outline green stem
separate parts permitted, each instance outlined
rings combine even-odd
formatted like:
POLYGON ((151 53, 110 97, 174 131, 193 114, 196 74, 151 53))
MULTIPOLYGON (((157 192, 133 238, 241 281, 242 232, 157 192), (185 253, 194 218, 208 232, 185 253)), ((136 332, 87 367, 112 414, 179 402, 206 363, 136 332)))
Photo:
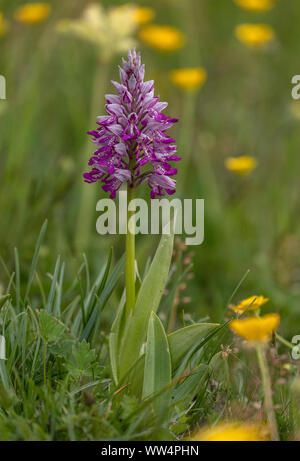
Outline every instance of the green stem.
POLYGON ((274 409, 272 395, 271 381, 267 362, 265 354, 265 350, 264 350, 262 345, 258 345, 256 349, 258 361, 262 378, 263 389, 264 393, 264 403, 265 409, 270 427, 271 437, 273 441, 280 441, 279 437, 276 419, 274 409))
MULTIPOLYGON (((82 181, 80 190, 79 205, 79 211, 77 217, 77 225, 75 235, 75 245, 78 250, 84 250, 89 240, 93 217, 95 210, 96 203, 95 202, 95 197, 97 189, 94 185, 86 183, 82 181)), ((89 123, 89 130, 95 125, 97 116, 99 111, 99 104, 105 91, 109 68, 109 62, 99 62, 98 67, 95 73, 93 87, 91 109, 89 123)), ((82 169, 86 171, 88 164, 88 160, 91 155, 92 147, 90 140, 87 140, 82 157, 83 161, 82 169)))
POLYGON ((277 333, 275 331, 275 336, 277 340, 287 347, 291 349, 294 349, 295 345, 292 344, 287 340, 277 333))
MULTIPOLYGON (((129 224, 130 218, 136 213, 133 211, 129 211, 127 207, 127 223, 126 246, 126 316, 128 317, 131 311, 133 311, 135 304, 135 244, 134 221, 132 218, 130 229, 129 224)), ((131 201, 135 199, 135 188, 128 185, 127 192, 128 206, 131 201)))

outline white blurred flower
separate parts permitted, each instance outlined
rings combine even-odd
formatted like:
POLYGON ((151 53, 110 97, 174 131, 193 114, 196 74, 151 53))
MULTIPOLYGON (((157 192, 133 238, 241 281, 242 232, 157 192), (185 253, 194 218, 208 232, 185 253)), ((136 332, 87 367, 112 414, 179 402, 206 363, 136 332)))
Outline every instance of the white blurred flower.
POLYGON ((105 10, 100 4, 90 4, 84 10, 81 18, 77 20, 62 20, 57 25, 57 30, 62 33, 68 33, 76 35, 92 43, 99 48, 100 54, 103 60, 110 59, 114 54, 124 52, 137 45, 133 36, 138 26, 138 24, 135 18, 136 6, 128 4, 120 7, 105 10))

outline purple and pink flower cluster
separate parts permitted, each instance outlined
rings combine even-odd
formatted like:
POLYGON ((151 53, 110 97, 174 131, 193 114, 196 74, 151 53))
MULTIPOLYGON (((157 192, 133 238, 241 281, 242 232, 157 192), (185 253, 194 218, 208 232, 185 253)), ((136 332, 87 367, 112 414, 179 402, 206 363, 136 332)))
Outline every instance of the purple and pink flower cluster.
POLYGON ((107 115, 99 116, 97 121, 98 127, 95 131, 88 132, 97 148, 89 162, 92 167, 91 171, 84 174, 85 181, 91 183, 100 180, 104 191, 110 192, 110 197, 115 198, 117 190, 127 181, 132 188, 147 182, 151 190, 151 198, 175 193, 176 182, 173 176, 177 174, 177 169, 172 167, 170 162, 181 160, 176 154, 175 140, 167 135, 166 131, 179 120, 165 116, 162 112, 167 106, 167 102, 160 102, 158 97, 154 95, 154 80, 144 81, 145 67, 141 63, 141 55, 134 50, 128 52, 128 61, 122 59, 123 67, 119 67, 121 84, 112 80, 118 94, 106 94, 106 107, 107 115))

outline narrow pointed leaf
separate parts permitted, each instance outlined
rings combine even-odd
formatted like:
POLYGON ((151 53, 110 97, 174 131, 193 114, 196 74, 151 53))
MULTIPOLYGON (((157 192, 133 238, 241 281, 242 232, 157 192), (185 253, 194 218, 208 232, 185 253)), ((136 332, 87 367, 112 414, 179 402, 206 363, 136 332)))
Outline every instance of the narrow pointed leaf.
POLYGON ((58 256, 55 267, 54 273, 52 279, 50 290, 46 306, 46 311, 50 313, 53 313, 54 307, 53 303, 55 294, 56 286, 58 278, 60 267, 60 256, 58 256))
POLYGON ((31 265, 28 280, 27 286, 24 298, 25 301, 29 294, 32 283, 37 265, 39 256, 40 249, 43 242, 44 238, 47 228, 47 223, 48 225, 47 219, 43 224, 36 244, 34 254, 31 265))
POLYGON ((114 381, 117 386, 118 383, 118 373, 117 352, 117 344, 118 338, 116 333, 111 332, 109 336, 109 346, 110 360, 113 377, 114 381))
POLYGON ((181 403, 184 408, 189 407, 191 403, 195 396, 205 388, 205 383, 209 376, 209 369, 208 365, 204 364, 200 364, 196 369, 192 370, 190 374, 184 378, 184 380, 180 382, 172 389, 171 394, 171 400, 172 404, 176 404, 181 403))

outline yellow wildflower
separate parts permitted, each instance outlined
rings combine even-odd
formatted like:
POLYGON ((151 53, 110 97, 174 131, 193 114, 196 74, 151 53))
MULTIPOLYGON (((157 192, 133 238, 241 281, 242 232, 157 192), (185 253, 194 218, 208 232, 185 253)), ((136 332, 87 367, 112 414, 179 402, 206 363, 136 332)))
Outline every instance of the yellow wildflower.
POLYGON ((185 37, 181 31, 171 26, 165 25, 154 25, 148 25, 141 29, 140 33, 140 37, 148 46, 152 47, 161 51, 167 52, 174 51, 182 47, 185 41, 185 37))
POLYGON ((274 0, 234 0, 237 5, 243 9, 255 12, 260 12, 267 11, 272 9, 274 5, 274 0))
POLYGON ((177 69, 170 72, 170 78, 173 83, 177 86, 184 90, 196 90, 200 88, 204 83, 206 81, 207 75, 206 71, 202 68, 198 67, 196 68, 189 68, 177 69))
POLYGON ((275 33, 273 29, 270 25, 264 24, 248 24, 247 23, 238 25, 235 29, 235 34, 238 40, 245 44, 251 48, 259 48, 273 40, 275 37, 275 33))
POLYGON ((143 25, 148 23, 153 20, 153 19, 155 16, 155 11, 153 8, 147 7, 140 7, 136 9, 134 13, 134 18, 136 22, 140 25, 143 25))
POLYGON ((17 21, 22 23, 31 24, 36 24, 41 22, 45 20, 49 15, 51 11, 51 7, 49 3, 27 3, 17 9, 14 16, 17 21))
POLYGON ((268 342, 270 339, 272 334, 277 328, 279 324, 280 318, 278 314, 272 313, 273 314, 268 314, 261 317, 250 317, 243 319, 235 319, 230 322, 230 326, 233 331, 240 336, 250 342, 257 341, 268 342))
POLYGON ((3 15, 0 11, 0 36, 4 35, 6 32, 8 28, 8 24, 6 20, 4 20, 3 15))
POLYGON ((250 311, 256 311, 263 305, 269 301, 269 299, 264 297, 265 296, 258 296, 254 295, 254 296, 248 298, 241 301, 238 305, 231 307, 234 311, 240 314, 242 314, 245 310, 250 311))
POLYGON ((228 423, 220 424, 215 427, 202 429, 197 432, 191 440, 194 441, 210 441, 214 442, 223 441, 261 441, 265 440, 265 436, 262 433, 261 428, 257 425, 253 423, 233 423, 228 423))
POLYGON ((90 4, 84 10, 81 18, 74 20, 62 20, 57 25, 58 32, 73 34, 93 44, 99 48, 103 60, 109 60, 115 53, 124 53, 129 49, 134 47, 136 43, 133 37, 137 27, 137 23, 134 19, 135 6, 128 4, 120 7, 112 8, 105 10, 100 4, 90 4))
POLYGON ((257 160, 254 158, 250 156, 241 156, 237 157, 230 157, 225 160, 225 166, 228 170, 240 175, 244 175, 249 173, 254 169, 256 168, 257 164, 257 160))

